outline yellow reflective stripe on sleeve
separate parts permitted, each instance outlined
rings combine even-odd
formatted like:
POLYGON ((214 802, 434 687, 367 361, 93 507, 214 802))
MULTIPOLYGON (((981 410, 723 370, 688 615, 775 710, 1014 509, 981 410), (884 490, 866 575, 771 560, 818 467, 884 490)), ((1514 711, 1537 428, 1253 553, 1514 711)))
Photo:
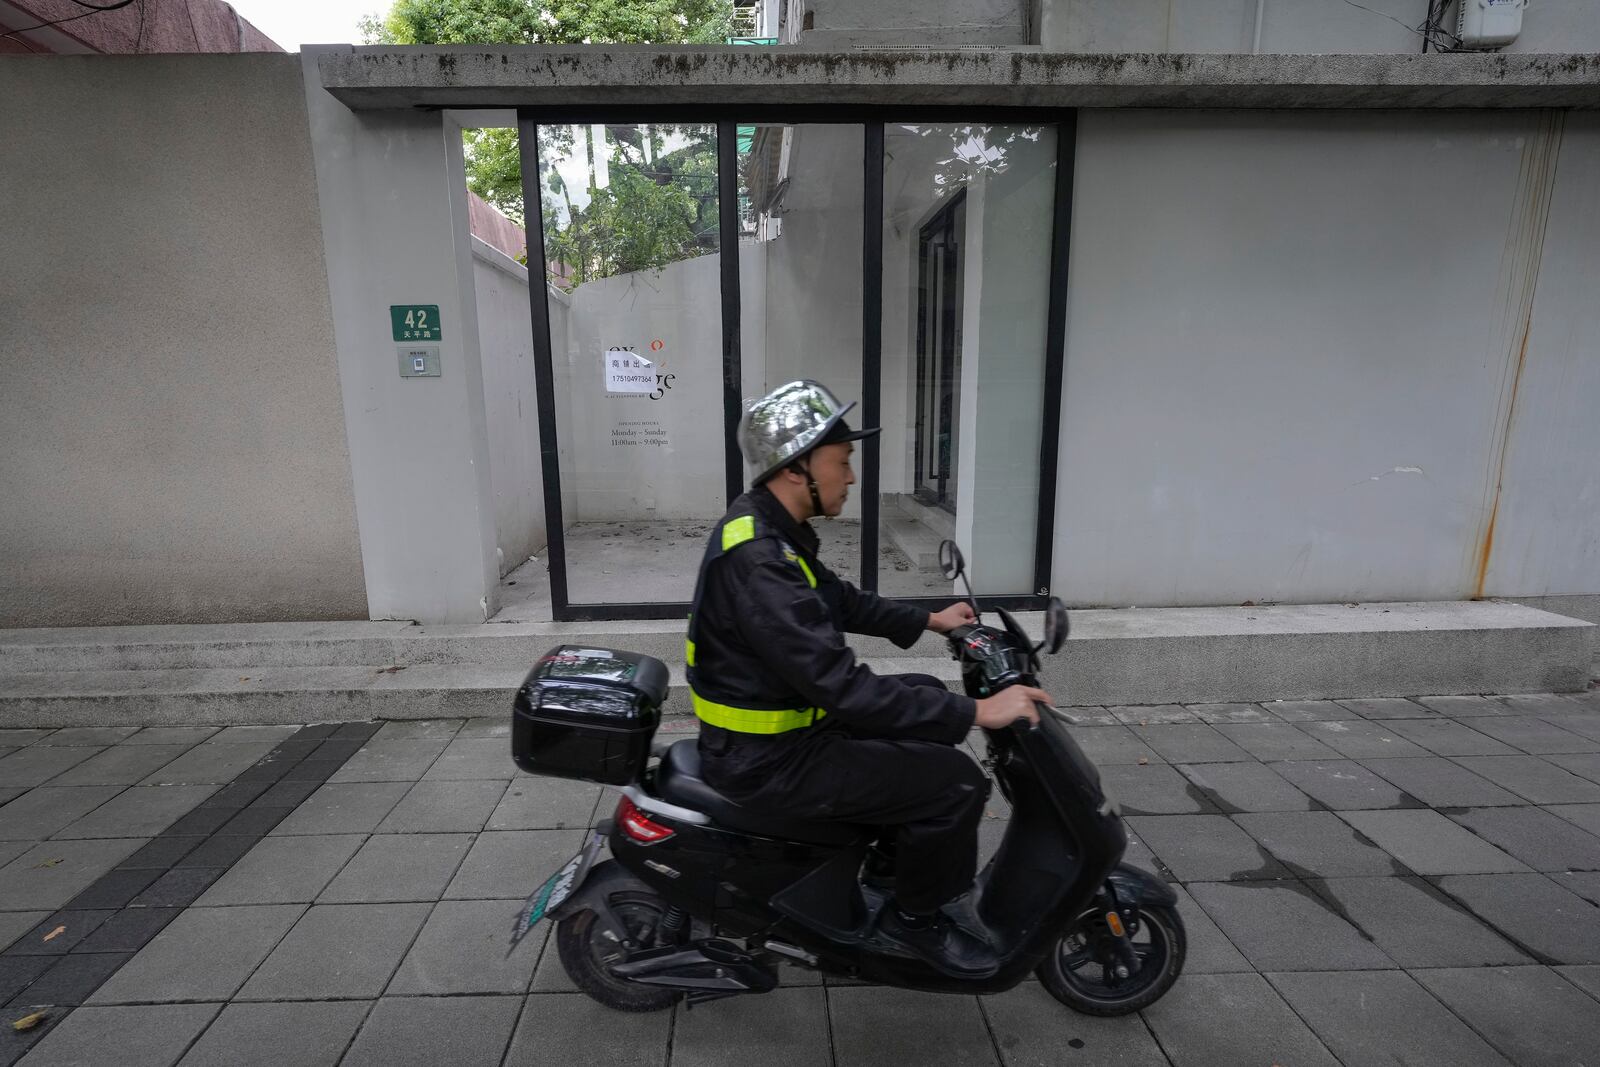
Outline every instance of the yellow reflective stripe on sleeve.
POLYGON ((774 735, 808 727, 821 720, 827 714, 821 709, 808 709, 766 710, 738 708, 709 701, 691 690, 692 703, 696 716, 710 725, 735 732, 762 735, 774 735))
POLYGON ((810 587, 816 588, 818 584, 814 574, 803 558, 796 555, 794 558, 804 573, 810 587))
POLYGON ((685 645, 685 655, 686 665, 691 667, 695 665, 695 642, 691 640, 686 640, 685 645))
POLYGON ((755 536, 754 517, 748 515, 738 517, 726 523, 722 528, 721 547, 723 551, 727 551, 747 541, 753 540, 755 536))

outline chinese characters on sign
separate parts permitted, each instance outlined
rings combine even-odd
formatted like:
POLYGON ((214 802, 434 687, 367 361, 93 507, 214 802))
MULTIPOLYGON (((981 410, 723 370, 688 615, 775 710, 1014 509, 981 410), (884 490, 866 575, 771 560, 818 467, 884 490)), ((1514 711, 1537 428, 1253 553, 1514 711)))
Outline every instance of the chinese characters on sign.
POLYGON ((646 359, 627 349, 613 348, 603 352, 606 392, 621 394, 649 394, 656 390, 656 372, 654 366, 646 359))
POLYGON ((438 342, 442 340, 438 305, 390 305, 393 341, 417 341, 438 342))

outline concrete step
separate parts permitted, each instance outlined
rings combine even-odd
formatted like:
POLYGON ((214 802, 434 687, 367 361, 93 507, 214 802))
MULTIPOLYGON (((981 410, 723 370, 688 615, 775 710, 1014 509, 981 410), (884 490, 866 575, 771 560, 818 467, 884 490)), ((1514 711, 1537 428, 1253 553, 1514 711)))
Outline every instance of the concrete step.
POLYGON ((886 514, 880 527, 889 543, 910 560, 917 570, 939 572, 938 550, 941 538, 918 522, 898 514, 886 514))
MULTIPOLYGON (((490 624, 455 626, 420 626, 404 622, 287 623, 13 630, 0 632, 0 674, 70 671, 253 669, 298 667, 458 665, 526 669, 542 654, 560 643, 622 648, 682 664, 685 625, 679 620, 617 622, 490 624)), ((901 650, 886 640, 852 635, 851 643, 861 655, 949 658, 942 639, 926 633, 912 650, 901 650)))

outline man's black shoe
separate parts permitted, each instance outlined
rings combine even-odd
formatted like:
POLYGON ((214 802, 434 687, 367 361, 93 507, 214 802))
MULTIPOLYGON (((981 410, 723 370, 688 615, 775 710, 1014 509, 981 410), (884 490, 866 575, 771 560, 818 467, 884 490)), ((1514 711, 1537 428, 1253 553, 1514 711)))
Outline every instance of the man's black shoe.
POLYGON ((893 904, 883 909, 878 926, 878 934, 882 940, 925 961, 946 975, 958 978, 983 978, 993 974, 999 969, 999 959, 988 944, 962 929, 942 913, 929 917, 925 926, 913 927, 901 919, 893 904))

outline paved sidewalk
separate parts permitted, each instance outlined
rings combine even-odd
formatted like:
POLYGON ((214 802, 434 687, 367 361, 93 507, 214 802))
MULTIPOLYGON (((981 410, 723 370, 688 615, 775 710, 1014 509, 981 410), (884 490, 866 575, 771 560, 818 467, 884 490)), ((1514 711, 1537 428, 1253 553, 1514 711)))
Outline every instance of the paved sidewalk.
MULTIPOLYGON (((507 956, 507 936, 523 895, 570 855, 615 797, 597 787, 518 776, 510 760, 504 719, 223 728, 0 730, 0 947, 0 999, 7 1023, 44 1007, 47 1021, 28 1033, 0 1032, 0 1063, 230 1064, 744 1064, 766 1057, 802 1064, 1245 1064, 1600 1064, 1600 691, 1584 695, 1072 709, 1078 736, 1128 817, 1131 860, 1178 883, 1191 943, 1185 975, 1163 1001, 1138 1016, 1105 1021, 1074 1015, 1031 982, 1003 996, 955 998, 828 981, 791 969, 777 992, 640 1017, 611 1012, 572 991, 541 930, 507 956)), ((1005 827, 998 800, 983 834, 991 851, 1005 827)))

